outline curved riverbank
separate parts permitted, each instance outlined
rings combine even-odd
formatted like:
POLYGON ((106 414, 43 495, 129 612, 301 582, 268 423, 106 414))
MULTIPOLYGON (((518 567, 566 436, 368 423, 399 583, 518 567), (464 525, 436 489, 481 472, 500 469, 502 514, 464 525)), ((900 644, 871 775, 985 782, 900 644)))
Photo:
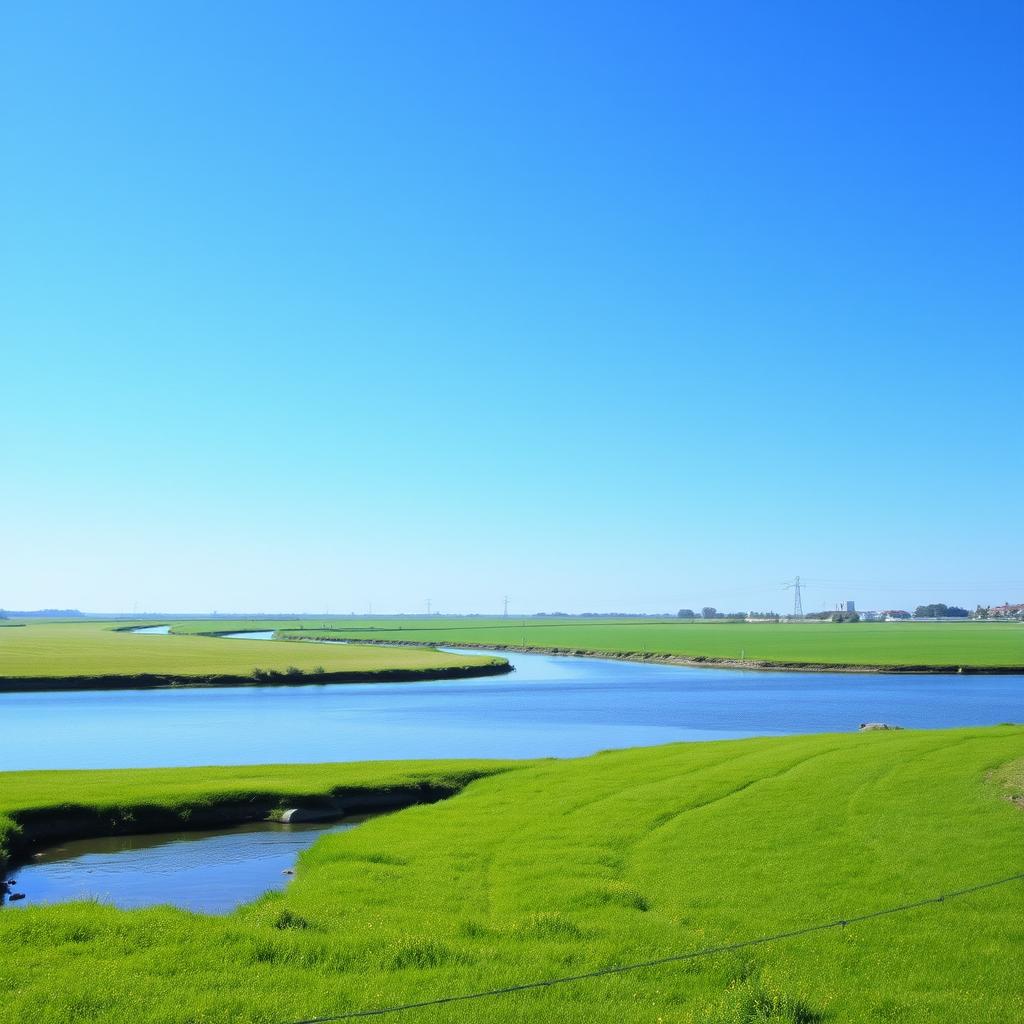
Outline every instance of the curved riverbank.
POLYGON ((222 688, 458 680, 504 674, 513 669, 503 657, 457 656, 430 650, 388 650, 357 644, 318 648, 296 642, 264 643, 196 636, 152 635, 169 627, 165 625, 122 624, 118 627, 91 623, 74 625, 42 624, 9 632, 0 648, 0 693, 217 687, 222 688))
POLYGON ((301 813, 288 821, 332 820, 393 811, 420 804, 432 804, 456 794, 473 780, 508 769, 504 764, 462 766, 440 763, 434 768, 408 770, 403 764, 378 766, 377 782, 346 782, 362 770, 362 765, 264 767, 261 772, 292 776, 295 785, 265 785, 250 791, 254 770, 243 768, 214 768, 203 770, 202 782, 189 784, 197 769, 150 769, 95 772, 83 771, 9 774, 0 801, 0 870, 27 859, 37 848, 77 839, 190 830, 202 831, 262 821, 282 821, 287 810, 299 809, 301 813), (19 802, 21 785, 35 786, 50 798, 34 805, 30 796, 23 806, 9 806, 19 802), (333 775, 335 784, 318 789, 309 786, 309 774, 333 775), (53 797, 66 787, 78 797, 65 803, 52 803, 53 797), (173 779, 177 797, 167 801, 164 778, 173 779), (46 792, 47 776, 56 783, 46 792), (22 782, 16 775, 36 777, 22 782))
MULTIPOLYGON (((992 725, 1021 720, 1024 675, 861 674, 706 670, 650 662, 528 654, 504 654, 516 669, 513 674, 453 681, 281 687, 169 687, 140 690, 0 694, 5 743, 0 744, 0 770, 94 768, 282 762, 321 762, 460 757, 579 757, 604 749, 745 736, 845 732, 871 721, 893 722, 913 730, 992 725)), ((301 642, 207 640, 209 647, 289 648, 329 663, 333 654, 354 648, 301 642)), ((376 648, 383 658, 404 652, 376 648)), ((141 637, 147 646, 163 641, 141 637)), ((458 648, 447 657, 460 661, 458 648)))
POLYGON ((539 645, 517 645, 493 643, 477 643, 460 639, 456 642, 446 643, 442 641, 379 640, 361 637, 357 641, 342 637, 300 635, 296 632, 281 630, 282 639, 304 641, 351 643, 397 647, 402 646, 428 648, 446 647, 514 653, 585 658, 704 668, 720 668, 736 670, 820 673, 947 675, 1024 675, 1024 665, 991 666, 950 664, 895 664, 817 663, 752 659, 737 659, 696 655, 692 656, 642 651, 614 651, 539 645))
POLYGON ((385 669, 370 671, 348 671, 298 672, 267 670, 250 675, 185 676, 156 674, 50 677, 17 677, 0 678, 0 693, 99 690, 127 690, 179 688, 308 686, 312 685, 384 683, 455 680, 506 674, 514 670, 505 659, 496 659, 490 663, 418 669, 385 669))

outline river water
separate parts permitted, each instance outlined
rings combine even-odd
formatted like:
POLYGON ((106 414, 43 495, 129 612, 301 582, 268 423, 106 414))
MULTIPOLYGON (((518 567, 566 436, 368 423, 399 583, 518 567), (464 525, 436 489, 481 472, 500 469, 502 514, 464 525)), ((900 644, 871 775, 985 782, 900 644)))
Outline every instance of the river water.
POLYGON ((23 899, 9 904, 13 908, 92 898, 128 909, 164 903, 199 912, 224 913, 266 891, 283 888, 291 877, 298 854, 326 833, 348 831, 365 818, 353 818, 340 823, 291 825, 263 822, 214 831, 198 831, 107 837, 71 841, 42 850, 27 864, 9 870, 23 899))
MULTIPOLYGON (((853 730, 869 719, 925 729, 1024 720, 1024 677, 796 673, 684 668, 609 660, 507 654, 516 671, 511 676, 422 683, 0 694, 0 770, 332 761, 407 758, 578 756, 601 749, 688 740, 853 730)), ((298 853, 325 833, 353 828, 355 820, 334 824, 286 826, 263 823, 216 831, 113 837, 70 842, 45 850, 15 873, 24 898, 13 907, 92 897, 128 908, 164 902, 204 913, 223 913, 269 889, 285 886, 298 853)), ((253 631, 237 638, 271 640, 272 631, 253 631)), ((168 627, 148 627, 137 632, 166 633, 168 627)))
POLYGON ((0 770, 342 761, 417 758, 577 756, 604 749, 679 741, 854 730, 864 721, 887 721, 907 727, 934 728, 1024 721, 1024 676, 958 676, 765 672, 691 668, 583 658, 506 654, 517 670, 512 675, 466 680, 399 683, 0 694, 0 770))

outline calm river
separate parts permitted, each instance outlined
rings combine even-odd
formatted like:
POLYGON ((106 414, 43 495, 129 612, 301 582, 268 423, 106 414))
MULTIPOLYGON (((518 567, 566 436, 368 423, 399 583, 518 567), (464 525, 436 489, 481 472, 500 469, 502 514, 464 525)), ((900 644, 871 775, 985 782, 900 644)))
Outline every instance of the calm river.
POLYGON ((347 831, 365 819, 352 817, 344 822, 329 824, 286 825, 260 822, 219 830, 105 837, 71 841, 42 850, 27 864, 13 868, 8 874, 17 876, 15 889, 24 894, 24 900, 8 904, 13 908, 94 898, 126 909, 168 903, 188 910, 222 914, 270 889, 283 889, 293 874, 297 855, 325 834, 347 831))
POLYGON ((678 741, 853 730, 863 721, 886 721, 908 727, 934 728, 1024 721, 1024 676, 846 675, 702 669, 511 653, 515 674, 467 681, 214 689, 0 694, 0 770, 340 761, 417 758, 577 756, 603 749, 678 741))

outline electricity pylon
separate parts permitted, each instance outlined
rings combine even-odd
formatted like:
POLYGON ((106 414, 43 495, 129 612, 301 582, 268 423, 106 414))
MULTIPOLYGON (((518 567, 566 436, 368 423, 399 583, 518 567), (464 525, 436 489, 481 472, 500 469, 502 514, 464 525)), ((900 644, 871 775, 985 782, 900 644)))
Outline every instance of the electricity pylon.
POLYGON ((793 617, 798 618, 803 618, 801 591, 801 584, 800 577, 797 575, 792 583, 783 584, 783 589, 792 589, 794 592, 794 604, 793 617))

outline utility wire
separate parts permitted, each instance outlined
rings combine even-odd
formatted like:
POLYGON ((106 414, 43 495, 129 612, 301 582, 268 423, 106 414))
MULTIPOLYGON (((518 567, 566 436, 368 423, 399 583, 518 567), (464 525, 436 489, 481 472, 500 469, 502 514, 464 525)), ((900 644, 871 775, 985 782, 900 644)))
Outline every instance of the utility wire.
POLYGON ((294 1021, 289 1024, 326 1024, 359 1018, 366 1018, 465 1001, 470 1001, 613 975, 730 952, 817 932, 839 928, 876 918, 919 908, 1024 879, 1024 872, 955 890, 935 896, 834 921, 810 925, 793 930, 717 946, 708 947, 640 962, 606 967, 583 973, 538 980, 485 990, 439 997, 422 1001, 346 1012, 338 1015, 324 1016, 294 1021))

